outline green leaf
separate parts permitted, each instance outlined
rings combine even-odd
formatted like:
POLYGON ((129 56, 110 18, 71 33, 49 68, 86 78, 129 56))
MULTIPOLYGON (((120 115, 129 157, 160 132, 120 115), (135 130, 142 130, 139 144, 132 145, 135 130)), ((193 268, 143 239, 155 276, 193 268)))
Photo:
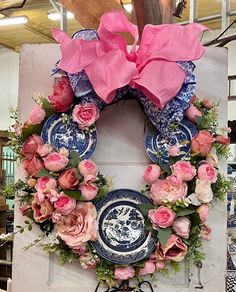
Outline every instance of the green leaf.
POLYGON ((70 152, 70 153, 68 166, 72 167, 77 168, 79 163, 81 160, 80 156, 79 155, 76 151, 74 151, 70 152))
POLYGON ((56 112, 50 103, 45 97, 42 101, 42 107, 45 111, 46 112, 46 116, 47 118, 54 114, 56 112))
POLYGON ((32 134, 36 134, 40 135, 41 133, 41 129, 42 131, 43 124, 39 124, 37 125, 29 125, 25 128, 22 129, 22 137, 24 142, 29 136, 31 136, 32 134))
POLYGON ((185 216, 188 215, 195 213, 195 210, 193 209, 186 209, 182 208, 180 209, 176 212, 176 216, 179 217, 185 216))
POLYGON ((159 228, 158 229, 158 238, 160 242, 162 247, 164 247, 168 241, 169 238, 172 233, 171 227, 170 229, 169 227, 165 229, 159 228))
POLYGON ((154 209, 154 205, 150 204, 138 204, 138 207, 144 216, 148 216, 148 212, 150 209, 154 209))
POLYGON ((198 213, 196 212, 190 215, 191 221, 191 223, 192 227, 200 225, 201 221, 198 213))
POLYGON ((195 116, 195 119, 198 126, 200 126, 203 119, 203 117, 201 116, 195 116))
POLYGON ((51 177, 51 175, 49 171, 43 168, 44 169, 42 169, 38 172, 36 173, 35 177, 39 178, 40 177, 46 177, 44 176, 49 177, 51 177))
POLYGON ((28 228, 29 231, 33 230, 32 229, 32 225, 29 225, 28 228))
POLYGON ((27 225, 31 223, 27 220, 26 220, 23 222, 27 225))
POLYGON ((76 190, 63 190, 64 193, 70 197, 71 197, 77 200, 77 201, 81 201, 82 200, 81 193, 80 191, 76 190))
POLYGON ((22 227, 23 226, 17 225, 16 228, 21 229, 22 227))

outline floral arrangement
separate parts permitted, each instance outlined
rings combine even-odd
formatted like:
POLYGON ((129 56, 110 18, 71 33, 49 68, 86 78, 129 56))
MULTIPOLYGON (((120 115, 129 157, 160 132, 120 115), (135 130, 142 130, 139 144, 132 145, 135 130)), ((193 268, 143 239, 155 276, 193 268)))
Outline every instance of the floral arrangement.
MULTIPOLYGON (((15 226, 21 234, 25 229, 32 230, 33 225, 39 226, 43 234, 25 249, 35 245, 42 246, 45 251, 58 254, 59 263, 79 261, 83 269, 96 269, 97 279, 111 287, 115 285, 120 281, 134 278, 141 279, 147 275, 153 275, 157 272, 168 273, 179 271, 179 263, 186 259, 190 266, 201 262, 204 258, 204 254, 202 250, 202 239, 210 240, 211 229, 207 224, 208 212, 215 199, 224 200, 225 193, 230 189, 230 183, 218 170, 218 157, 227 158, 229 139, 227 135, 228 129, 219 129, 217 121, 217 105, 209 99, 200 100, 193 95, 183 115, 194 124, 198 131, 191 141, 181 142, 192 146, 190 153, 182 153, 178 144, 169 146, 169 163, 164 163, 157 152, 158 163, 148 165, 143 176, 146 187, 142 192, 151 199, 152 204, 138 205, 146 220, 145 227, 153 232, 158 240, 154 252, 143 261, 124 266, 117 265, 100 257, 89 243, 97 239, 98 224, 96 220, 97 212, 94 204, 107 194, 112 185, 110 177, 105 177, 99 172, 95 163, 90 159, 82 159, 75 150, 70 152, 65 148, 56 149, 54 145, 45 143, 40 136, 42 128, 47 119, 55 113, 62 113, 64 123, 76 122, 79 129, 89 131, 98 118, 102 110, 99 103, 89 101, 85 98, 81 100, 76 95, 69 75, 64 72, 62 77, 54 83, 52 95, 45 97, 39 94, 34 97, 35 103, 27 121, 23 124, 18 121, 18 111, 12 111, 12 116, 16 121, 11 134, 11 145, 17 154, 25 173, 26 181, 18 181, 15 185, 22 215, 29 217, 25 222, 25 226, 15 226)), ((176 124, 168 124, 170 128, 176 124)), ((149 101, 144 101, 149 106, 149 101)))

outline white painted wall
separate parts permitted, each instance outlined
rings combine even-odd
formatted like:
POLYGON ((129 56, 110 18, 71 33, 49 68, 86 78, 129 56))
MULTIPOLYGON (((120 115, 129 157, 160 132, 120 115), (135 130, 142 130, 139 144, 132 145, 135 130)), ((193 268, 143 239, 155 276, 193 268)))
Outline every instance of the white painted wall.
POLYGON ((16 107, 17 103, 18 95, 18 86, 19 64, 19 54, 13 51, 1 47, 0 52, 0 130, 7 130, 12 122, 9 116, 9 107, 11 106, 16 107))

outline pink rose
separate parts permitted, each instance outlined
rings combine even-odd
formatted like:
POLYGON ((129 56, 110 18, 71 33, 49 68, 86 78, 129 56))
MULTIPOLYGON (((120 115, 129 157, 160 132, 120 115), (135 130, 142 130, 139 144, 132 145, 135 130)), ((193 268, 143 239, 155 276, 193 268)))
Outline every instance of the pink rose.
POLYGON ((186 115, 188 119, 194 123, 195 121, 196 123, 196 117, 198 116, 202 116, 201 111, 192 104, 190 104, 190 106, 186 112, 186 115))
POLYGON ((72 248, 73 253, 77 254, 78 255, 82 255, 86 253, 88 249, 87 250, 87 245, 85 244, 81 244, 83 245, 76 246, 72 248))
POLYGON ((99 257, 96 255, 91 254, 90 252, 85 252, 87 253, 82 254, 79 259, 81 265, 83 269, 95 269, 97 265, 100 261, 99 257))
POLYGON ((98 188, 95 184, 91 183, 88 183, 84 182, 79 185, 79 190, 81 191, 82 197, 85 199, 83 200, 89 201, 95 198, 98 192, 98 188))
POLYGON ((228 136, 224 135, 218 135, 215 137, 215 141, 221 144, 227 145, 230 144, 230 138, 228 136))
POLYGON ((172 174, 176 176, 183 181, 189 181, 193 179, 196 174, 196 170, 194 166, 192 166, 190 162, 184 161, 179 161, 172 165, 172 174))
POLYGON ((189 238, 189 235, 191 223, 189 219, 186 217, 178 217, 174 222, 172 228, 178 236, 179 236, 186 239, 189 238))
POLYGON ((59 186, 63 189, 72 190, 77 188, 75 187, 79 184, 79 180, 76 175, 76 170, 73 168, 71 168, 66 170, 59 176, 58 181, 59 186))
POLYGON ((57 201, 60 196, 60 195, 55 189, 51 189, 50 191, 45 193, 45 195, 48 199, 49 197, 50 202, 53 203, 57 201))
POLYGON ((145 264, 145 266, 144 267, 140 269, 138 274, 140 277, 143 276, 150 274, 153 274, 155 272, 156 268, 156 267, 154 263, 150 261, 146 261, 145 264))
POLYGON ((202 223, 205 223, 207 221, 209 213, 209 206, 207 204, 203 204, 196 209, 198 210, 196 210, 199 215, 199 217, 202 223))
POLYGON ((173 157, 178 156, 180 151, 178 146, 176 145, 172 146, 168 149, 168 151, 169 155, 173 157))
POLYGON ((37 152, 41 157, 45 157, 46 156, 51 152, 53 151, 53 146, 49 144, 46 144, 42 145, 38 145, 37 152))
POLYGON ((57 183, 55 179, 47 177, 40 177, 40 179, 39 177, 35 186, 35 189, 39 192, 44 193, 48 192, 52 189, 55 189, 57 187, 57 183))
POLYGON ((148 214, 148 218, 150 219, 152 223, 154 228, 158 228, 158 227, 162 228, 166 228, 172 225, 176 216, 174 211, 171 210, 171 209, 164 206, 162 206, 155 210, 149 210, 148 214))
POLYGON ((37 135, 33 135, 28 138, 27 138, 22 147, 22 155, 28 159, 30 159, 37 154, 38 145, 43 145, 43 140, 37 135))
POLYGON ((23 216, 27 216, 28 217, 30 213, 31 209, 32 211, 32 206, 30 205, 21 205, 19 208, 20 211, 23 216))
POLYGON ((151 184, 155 182, 159 177, 161 173, 161 170, 159 166, 155 164, 150 164, 146 169, 144 173, 144 176, 143 177, 146 183, 151 184))
POLYGON ((58 223, 56 223, 56 227, 58 236, 69 246, 73 248, 73 247, 81 245, 89 241, 96 240, 97 236, 97 225, 96 218, 97 214, 95 206, 89 202, 81 202, 67 215, 63 215, 58 223))
POLYGON ((202 238, 208 241, 211 240, 211 234, 210 236, 211 232, 211 229, 208 225, 204 224, 203 226, 202 224, 201 230, 201 234, 202 238))
POLYGON ((27 183, 30 188, 36 187, 35 186, 37 182, 37 180, 32 178, 31 178, 27 180, 27 183))
POLYGON ((88 183, 89 184, 93 183, 97 181, 98 177, 93 175, 88 175, 84 178, 84 182, 88 183))
POLYGON ((22 163, 23 167, 26 171, 29 176, 33 176, 37 173, 42 169, 44 168, 44 165, 42 161, 35 156, 33 158, 29 159, 24 159, 22 163))
POLYGON ((212 147, 213 140, 214 140, 212 136, 209 132, 205 130, 202 130, 193 138, 191 148, 192 146, 192 151, 196 153, 199 153, 201 157, 207 156, 212 147))
POLYGON ((69 160, 64 156, 60 154, 55 152, 52 152, 48 154, 44 159, 45 168, 49 170, 49 171, 56 172, 63 170, 67 165, 69 160))
POLYGON ((42 123, 43 119, 44 120, 46 116, 46 114, 43 108, 38 104, 36 104, 33 108, 29 116, 29 119, 28 120, 30 124, 36 125, 42 123))
POLYGON ((52 215, 54 210, 53 207, 49 201, 50 200, 45 199, 43 200, 39 199, 37 192, 34 196, 33 203, 32 201, 32 206, 33 212, 34 210, 33 216, 36 222, 42 222, 50 218, 51 218, 52 215))
POLYGON ((63 76, 60 80, 56 81, 56 82, 53 87, 53 94, 50 96, 48 96, 48 99, 54 109, 58 112, 63 112, 67 111, 70 107, 73 101, 74 93, 70 85, 69 79, 68 78, 63 76))
POLYGON ((198 178, 201 180, 208 180, 212 183, 215 183, 217 180, 217 170, 211 165, 207 163, 205 163, 201 165, 200 166, 198 169, 198 178))
POLYGON ((78 168, 81 175, 85 177, 89 175, 92 175, 97 176, 98 172, 98 170, 96 164, 91 160, 85 160, 81 161, 78 165, 78 168))
POLYGON ((162 180, 158 179, 151 187, 151 191, 150 196, 156 204, 161 204, 165 201, 166 202, 175 202, 179 199, 186 197, 187 193, 187 185, 184 181, 178 184, 172 183, 171 180, 163 179, 162 180))
POLYGON ((171 260, 177 262, 179 262, 183 260, 187 253, 187 245, 177 236, 173 234, 169 237, 168 241, 164 247, 161 247, 160 242, 157 245, 157 247, 154 256, 157 260, 171 260))
POLYGON ((129 266, 125 267, 118 267, 115 269, 115 273, 114 278, 118 280, 127 280, 133 278, 135 274, 135 271, 133 267, 132 266, 129 266))
POLYGON ((85 129, 95 123, 95 122, 99 117, 99 110, 95 104, 91 103, 85 103, 87 104, 82 104, 76 105, 72 113, 73 121, 78 123, 78 124, 81 129, 85 129))
POLYGON ((62 213, 60 213, 56 211, 54 213, 53 211, 52 218, 53 223, 60 223, 62 217, 62 213))
POLYGON ((213 193, 211 188, 211 184, 209 180, 197 180, 196 182, 195 193, 198 200, 202 203, 208 203, 212 201, 213 197, 213 193))
POLYGON ((212 148, 210 152, 208 154, 206 158, 206 161, 213 166, 216 167, 218 166, 218 157, 216 153, 216 149, 214 148, 212 148))
POLYGON ((182 184, 182 179, 180 178, 175 175, 171 175, 167 177, 166 176, 166 180, 171 184, 176 185, 182 184))
POLYGON ((156 268, 157 272, 159 270, 161 270, 165 268, 165 261, 157 261, 156 264, 156 268))
POLYGON ((211 108, 213 105, 213 101, 212 100, 208 98, 204 98, 202 101, 203 105, 207 108, 211 108))
POLYGON ((68 215, 76 206, 76 201, 75 199, 70 197, 66 195, 62 192, 61 192, 59 197, 55 203, 54 202, 54 206, 56 210, 56 211, 62 213, 64 215, 68 215))

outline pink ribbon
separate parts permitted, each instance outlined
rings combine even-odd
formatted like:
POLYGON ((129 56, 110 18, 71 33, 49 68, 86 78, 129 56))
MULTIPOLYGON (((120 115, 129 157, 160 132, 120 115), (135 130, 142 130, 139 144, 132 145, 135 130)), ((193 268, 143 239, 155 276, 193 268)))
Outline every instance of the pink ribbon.
POLYGON ((137 26, 131 23, 126 17, 122 11, 115 11, 103 14, 98 30, 99 40, 92 40, 88 41, 79 39, 72 39, 59 29, 53 29, 52 34, 56 41, 60 43, 61 47, 61 59, 57 67, 71 74, 85 70, 86 73, 98 96, 108 104, 114 99, 117 89, 127 85, 140 90, 158 107, 161 108, 177 94, 181 87, 185 78, 185 71, 175 62, 180 61, 191 61, 199 59, 203 54, 205 50, 198 39, 200 33, 207 29, 204 25, 194 23, 184 26, 176 24, 158 25, 160 26, 148 25, 145 26, 139 48, 137 50, 137 44, 139 37, 137 26), (134 37, 134 43, 129 53, 127 50, 127 45, 125 39, 116 32, 128 32, 134 37))

